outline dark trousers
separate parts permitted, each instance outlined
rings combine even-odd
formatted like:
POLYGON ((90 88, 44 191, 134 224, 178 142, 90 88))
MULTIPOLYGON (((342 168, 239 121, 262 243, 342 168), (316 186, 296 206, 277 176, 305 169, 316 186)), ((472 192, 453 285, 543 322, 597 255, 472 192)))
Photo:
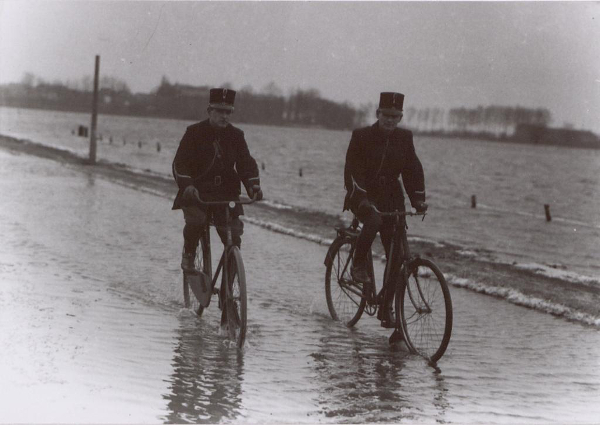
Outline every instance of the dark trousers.
POLYGON ((362 229, 357 240, 354 258, 354 264, 362 267, 366 266, 367 255, 378 232, 380 233, 380 237, 385 250, 386 256, 389 260, 389 252, 393 234, 393 217, 382 217, 373 210, 369 210, 367 214, 357 214, 358 219, 363 223, 362 229))
MULTIPOLYGON (((185 223, 183 231, 184 241, 184 251, 187 253, 195 253, 200 238, 210 216, 212 215, 213 221, 223 244, 226 244, 225 213, 224 206, 205 208, 195 206, 193 207, 182 207, 185 223)), ((243 223, 239 218, 235 211, 230 211, 230 220, 229 224, 231 228, 233 244, 239 247, 241 246, 241 236, 243 233, 243 223)))

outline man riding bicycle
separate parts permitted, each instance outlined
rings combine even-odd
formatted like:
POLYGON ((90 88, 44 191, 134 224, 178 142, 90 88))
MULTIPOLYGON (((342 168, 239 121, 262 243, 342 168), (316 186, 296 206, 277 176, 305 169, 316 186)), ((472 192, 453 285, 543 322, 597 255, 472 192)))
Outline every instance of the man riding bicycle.
MULTIPOLYGON (((223 228, 225 224, 225 207, 211 207, 201 206, 196 202, 200 198, 205 201, 239 200, 241 181, 244 185, 249 197, 260 200, 263 196, 260 186, 259 172, 255 159, 250 155, 243 131, 230 124, 229 119, 234 110, 235 91, 223 88, 212 88, 210 92, 208 111, 208 119, 192 125, 187 128, 177 150, 172 166, 173 174, 179 188, 172 209, 182 209, 185 222, 183 231, 184 241, 184 249, 181 266, 183 270, 193 270, 194 260, 199 239, 204 228, 211 215, 221 239, 225 245, 226 233, 223 228)), ((243 207, 237 203, 231 212, 231 225, 233 243, 239 247, 243 230, 243 223, 238 217, 243 214, 243 207)))
POLYGON ((400 176, 412 206, 419 212, 426 212, 424 176, 422 165, 415 152, 412 132, 397 127, 403 116, 404 94, 384 91, 380 96, 379 106, 376 112, 377 122, 370 126, 354 130, 347 151, 344 175, 346 194, 343 211, 350 209, 364 225, 358 237, 351 274, 353 279, 366 285, 373 285, 367 266, 367 255, 378 231, 388 257, 393 229, 392 217, 383 218, 373 210, 372 206, 383 212, 389 212, 397 210, 404 211, 404 194, 399 180, 400 176))

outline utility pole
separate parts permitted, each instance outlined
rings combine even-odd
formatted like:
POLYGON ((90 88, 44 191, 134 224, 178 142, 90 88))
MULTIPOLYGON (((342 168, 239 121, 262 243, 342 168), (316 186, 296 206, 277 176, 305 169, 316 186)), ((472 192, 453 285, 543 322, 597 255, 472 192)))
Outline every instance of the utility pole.
POLYGON ((98 103, 99 71, 100 57, 99 55, 95 55, 95 69, 94 82, 93 101, 92 108, 91 131, 90 139, 89 164, 96 164, 96 143, 97 145, 96 135, 97 121, 98 103))

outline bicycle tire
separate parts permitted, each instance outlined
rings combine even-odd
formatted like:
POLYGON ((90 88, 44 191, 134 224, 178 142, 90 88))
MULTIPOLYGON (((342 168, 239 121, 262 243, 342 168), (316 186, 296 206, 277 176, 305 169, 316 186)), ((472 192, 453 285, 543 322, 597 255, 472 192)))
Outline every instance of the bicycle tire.
POLYGON ((401 324, 406 343, 412 352, 420 355, 433 362, 437 361, 442 357, 446 350, 450 340, 453 322, 453 312, 450 292, 446 281, 440 269, 430 260, 417 258, 407 265, 405 284, 396 292, 395 301, 395 310, 401 312, 401 324))
MULTIPOLYGON (((189 274, 184 271, 183 274, 183 286, 184 306, 194 311, 199 317, 204 313, 204 308, 194 294, 188 282, 189 274)), ((209 270, 210 253, 207 248, 208 242, 204 234, 199 241, 194 262, 194 267, 196 270, 200 270, 210 275, 209 270)))
POLYGON ((328 252, 328 258, 326 262, 325 289, 328 308, 331 316, 334 320, 343 322, 346 326, 351 327, 355 325, 361 317, 365 308, 366 302, 366 298, 363 294, 363 285, 352 280, 350 273, 350 269, 352 265, 353 243, 354 239, 345 237, 338 237, 332 244, 328 252))
POLYGON ((225 306, 227 318, 227 325, 229 337, 236 342, 236 346, 241 349, 244 345, 247 331, 247 296, 245 270, 240 250, 236 245, 230 248, 228 263, 228 285, 227 296, 225 302, 225 306))

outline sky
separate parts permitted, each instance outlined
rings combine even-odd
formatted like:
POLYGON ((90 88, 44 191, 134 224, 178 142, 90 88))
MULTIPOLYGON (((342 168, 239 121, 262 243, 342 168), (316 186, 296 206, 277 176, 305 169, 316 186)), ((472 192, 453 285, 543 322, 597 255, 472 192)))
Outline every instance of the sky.
POLYGON ((133 92, 149 92, 158 86, 164 75, 173 83, 218 86, 228 82, 234 89, 250 86, 260 92, 272 81, 286 94, 295 89, 317 89, 323 97, 356 106, 378 102, 380 91, 396 91, 406 94, 405 107, 470 107, 495 105, 546 108, 553 114, 553 126, 571 125, 600 133, 600 2, 371 2, 324 2, 288 1, 282 2, 84 1, 60 2, 56 1, 0 0, 0 84, 21 81, 27 71, 47 81, 81 80, 84 75, 93 76, 95 54, 101 57, 100 74, 125 80, 133 92))

